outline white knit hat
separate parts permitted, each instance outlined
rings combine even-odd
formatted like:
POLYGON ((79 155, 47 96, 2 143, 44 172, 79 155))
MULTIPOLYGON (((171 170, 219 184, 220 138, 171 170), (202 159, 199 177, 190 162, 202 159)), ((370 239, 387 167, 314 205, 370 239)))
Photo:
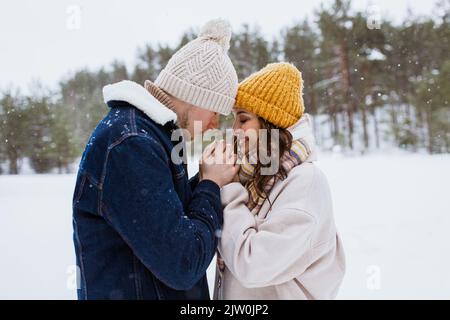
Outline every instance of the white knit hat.
POLYGON ((155 85, 177 98, 183 101, 199 107, 223 114, 228 115, 235 104, 238 82, 237 74, 227 53, 230 45, 231 33, 231 28, 228 22, 220 19, 210 21, 204 25, 198 37, 184 46, 173 55, 164 69, 160 73, 155 81, 155 85))

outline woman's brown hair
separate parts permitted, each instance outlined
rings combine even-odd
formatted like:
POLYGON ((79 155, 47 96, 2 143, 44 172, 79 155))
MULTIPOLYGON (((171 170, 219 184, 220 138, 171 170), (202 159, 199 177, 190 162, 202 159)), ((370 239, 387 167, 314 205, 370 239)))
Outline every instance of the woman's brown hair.
POLYGON ((272 175, 263 175, 260 170, 271 165, 271 163, 263 164, 260 160, 260 143, 258 143, 258 160, 252 177, 249 182, 253 184, 258 196, 267 199, 271 190, 265 190, 265 188, 268 183, 274 176, 276 180, 284 180, 287 176, 287 171, 281 164, 281 159, 283 155, 291 149, 292 143, 292 134, 286 129, 280 128, 260 117, 259 116, 259 121, 261 129, 267 129, 267 156, 271 157, 271 154, 274 148, 278 148, 278 171, 272 175), (279 130, 278 143, 270 140, 272 139, 272 130, 279 130))

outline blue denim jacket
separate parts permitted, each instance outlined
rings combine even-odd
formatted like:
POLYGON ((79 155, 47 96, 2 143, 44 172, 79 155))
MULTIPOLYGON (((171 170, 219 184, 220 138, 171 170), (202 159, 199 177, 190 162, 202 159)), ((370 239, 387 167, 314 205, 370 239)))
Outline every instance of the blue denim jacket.
POLYGON ((216 234, 223 224, 219 186, 212 181, 204 180, 198 183, 198 179, 188 180, 185 164, 176 164, 171 161, 171 154, 174 144, 170 139, 171 133, 176 127, 171 121, 162 126, 149 118, 145 113, 124 101, 108 101, 110 111, 95 129, 85 149, 79 168, 73 201, 73 226, 77 265, 80 273, 78 299, 209 299, 206 271, 215 253, 217 242, 216 234))

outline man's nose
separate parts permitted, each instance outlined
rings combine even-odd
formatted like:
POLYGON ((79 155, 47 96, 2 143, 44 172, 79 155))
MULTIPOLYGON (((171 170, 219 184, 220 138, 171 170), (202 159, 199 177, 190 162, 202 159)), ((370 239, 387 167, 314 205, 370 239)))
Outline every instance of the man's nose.
POLYGON ((219 114, 215 114, 211 119, 210 123, 208 125, 207 129, 209 130, 218 129, 220 125, 220 116, 219 114))

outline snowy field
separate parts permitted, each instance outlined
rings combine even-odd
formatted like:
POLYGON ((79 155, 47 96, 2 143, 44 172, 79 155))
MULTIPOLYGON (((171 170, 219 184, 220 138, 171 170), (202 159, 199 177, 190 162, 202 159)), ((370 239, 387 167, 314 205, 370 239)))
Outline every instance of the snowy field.
MULTIPOLYGON (((328 176, 332 188, 337 224, 344 242, 347 259, 347 273, 339 295, 340 299, 388 299, 403 298, 410 299, 425 298, 450 299, 450 156, 395 155, 373 155, 355 158, 348 158, 341 156, 323 155, 318 164, 328 176)), ((23 175, 19 176, 0 176, 0 299, 74 299, 76 295, 73 278, 74 255, 72 241, 71 212, 71 199, 76 175, 23 175)), ((211 281, 214 270, 212 266, 208 272, 211 281)))

